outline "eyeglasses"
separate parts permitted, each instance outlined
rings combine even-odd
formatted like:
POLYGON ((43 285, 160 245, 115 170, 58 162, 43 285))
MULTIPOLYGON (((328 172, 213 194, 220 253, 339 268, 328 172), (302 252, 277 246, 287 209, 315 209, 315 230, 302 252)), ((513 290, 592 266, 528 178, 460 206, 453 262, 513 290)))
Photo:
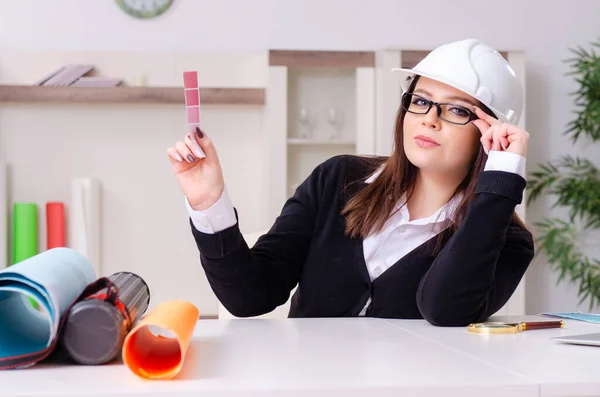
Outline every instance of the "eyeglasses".
POLYGON ((402 107, 405 111, 416 114, 427 114, 434 104, 437 109, 437 116, 441 119, 453 124, 462 125, 467 125, 470 121, 478 119, 478 118, 474 112, 463 106, 447 103, 437 103, 422 97, 420 95, 412 93, 404 93, 402 97, 402 107))

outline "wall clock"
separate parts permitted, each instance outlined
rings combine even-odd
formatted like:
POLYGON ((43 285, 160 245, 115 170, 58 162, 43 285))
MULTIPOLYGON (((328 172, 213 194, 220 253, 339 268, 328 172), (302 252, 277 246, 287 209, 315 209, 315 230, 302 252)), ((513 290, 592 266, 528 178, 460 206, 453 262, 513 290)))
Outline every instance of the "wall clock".
POLYGON ((156 17, 164 13, 172 4, 174 0, 116 0, 116 2, 124 12, 133 17, 143 19, 148 19, 156 17))

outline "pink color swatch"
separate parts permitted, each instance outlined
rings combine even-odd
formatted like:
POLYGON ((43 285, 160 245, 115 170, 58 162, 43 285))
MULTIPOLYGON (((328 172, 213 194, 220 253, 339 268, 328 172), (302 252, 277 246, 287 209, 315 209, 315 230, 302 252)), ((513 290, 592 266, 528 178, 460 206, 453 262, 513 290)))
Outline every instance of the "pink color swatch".
POLYGON ((196 124, 200 122, 200 100, 198 82, 198 72, 186 71, 183 73, 185 101, 186 107, 187 123, 192 125, 192 123, 196 124))
POLYGON ((189 106, 186 108, 187 112, 187 120, 188 124, 195 123, 199 123, 199 107, 189 107, 189 106))
POLYGON ((184 84, 184 88, 188 89, 197 88, 198 88, 198 79, 197 77, 198 75, 196 71, 187 71, 183 73, 184 84))
POLYGON ((199 129, 199 124, 188 124, 188 132, 191 136, 195 136, 193 135, 196 134, 196 130, 197 126, 199 129))
MULTIPOLYGON (((200 99, 198 81, 198 71, 185 71, 183 74, 185 100, 188 131, 191 137, 196 137, 196 128, 199 128, 200 118, 200 99)), ((196 149, 195 154, 200 157, 205 157, 204 153, 194 138, 192 140, 196 149)))
POLYGON ((185 98, 186 106, 199 106, 199 98, 198 91, 194 89, 187 89, 183 92, 185 92, 185 98))

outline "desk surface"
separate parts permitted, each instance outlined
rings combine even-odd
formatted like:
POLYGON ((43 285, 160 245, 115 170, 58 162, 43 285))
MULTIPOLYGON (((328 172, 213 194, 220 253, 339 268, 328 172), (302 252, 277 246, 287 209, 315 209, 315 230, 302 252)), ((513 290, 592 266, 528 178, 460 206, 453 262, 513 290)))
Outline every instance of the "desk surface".
MULTIPOLYGON (((22 370, 0 371, 0 396, 154 396, 345 396, 478 396, 583 396, 600 395, 600 348, 559 344, 548 339, 553 336, 600 332, 600 326, 567 320, 565 329, 527 331, 516 335, 495 335, 491 336, 468 334, 465 328, 438 328, 419 320, 393 320, 362 318, 341 318, 337 319, 303 319, 271 320, 263 319, 199 320, 184 368, 176 379, 169 381, 148 381, 138 378, 120 363, 94 367, 72 365, 62 366, 44 363, 22 370)), ((533 317, 499 318, 519 321, 533 317)))

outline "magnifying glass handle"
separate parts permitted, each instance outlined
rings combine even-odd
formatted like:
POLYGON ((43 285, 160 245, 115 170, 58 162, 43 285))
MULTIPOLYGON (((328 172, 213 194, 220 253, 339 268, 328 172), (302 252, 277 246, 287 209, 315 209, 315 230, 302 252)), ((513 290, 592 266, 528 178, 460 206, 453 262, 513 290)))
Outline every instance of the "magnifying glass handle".
POLYGON ((556 328, 563 328, 564 324, 564 320, 558 320, 556 321, 550 321, 528 322, 524 322, 520 323, 520 327, 522 331, 529 330, 541 329, 556 328))

